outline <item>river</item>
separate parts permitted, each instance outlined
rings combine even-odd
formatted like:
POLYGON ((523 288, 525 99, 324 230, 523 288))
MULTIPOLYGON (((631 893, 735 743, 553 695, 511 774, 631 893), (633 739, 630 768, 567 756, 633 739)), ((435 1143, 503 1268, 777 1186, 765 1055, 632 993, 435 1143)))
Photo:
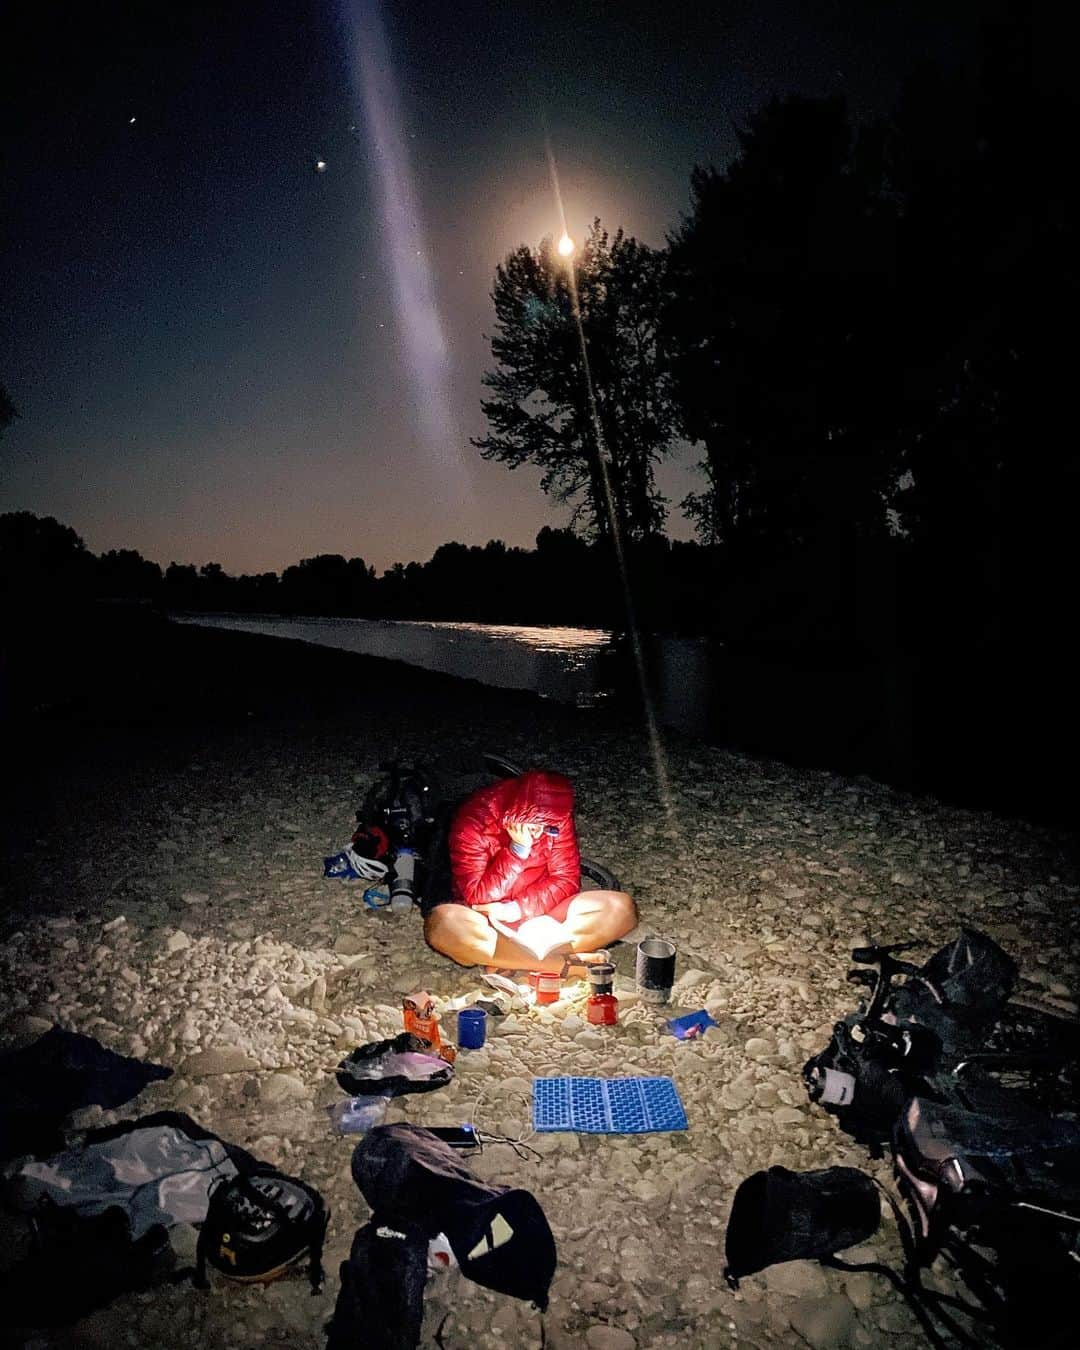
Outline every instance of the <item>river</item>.
MULTIPOLYGON (((292 639, 390 659, 500 687, 529 690, 542 697, 581 707, 597 706, 611 696, 612 681, 633 679, 611 632, 602 629, 547 626, 520 626, 457 622, 398 621, 349 618, 227 614, 173 615, 177 621, 292 639)), ((655 637, 648 640, 651 694, 659 724, 698 735, 709 730, 714 647, 706 639, 655 637)))

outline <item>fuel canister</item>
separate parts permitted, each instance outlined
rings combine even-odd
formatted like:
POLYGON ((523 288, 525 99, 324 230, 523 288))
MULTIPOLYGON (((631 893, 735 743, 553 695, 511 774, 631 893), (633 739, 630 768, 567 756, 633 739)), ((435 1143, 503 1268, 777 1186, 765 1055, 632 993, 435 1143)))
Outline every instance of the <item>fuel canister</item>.
POLYGON ((617 1023, 618 1000, 612 994, 596 994, 589 997, 586 1006, 586 1018, 588 1022, 597 1025, 613 1025, 617 1023))

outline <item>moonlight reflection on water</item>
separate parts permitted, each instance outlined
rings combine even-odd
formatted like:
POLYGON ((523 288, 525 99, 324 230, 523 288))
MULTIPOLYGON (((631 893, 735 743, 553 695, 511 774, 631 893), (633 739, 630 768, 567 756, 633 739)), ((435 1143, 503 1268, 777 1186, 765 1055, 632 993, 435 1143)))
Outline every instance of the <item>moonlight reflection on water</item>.
POLYGON ((258 615, 177 615, 178 621, 297 640, 399 661, 498 687, 521 689, 580 707, 593 706, 605 697, 599 659, 612 650, 612 635, 608 630, 551 626, 488 625, 479 623, 258 615))

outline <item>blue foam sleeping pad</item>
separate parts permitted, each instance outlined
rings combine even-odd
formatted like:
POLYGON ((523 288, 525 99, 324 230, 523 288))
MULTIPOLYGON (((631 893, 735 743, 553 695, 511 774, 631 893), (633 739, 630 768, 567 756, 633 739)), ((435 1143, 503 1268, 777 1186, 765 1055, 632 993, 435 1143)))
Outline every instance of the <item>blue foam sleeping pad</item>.
POLYGON ((533 1128, 538 1132, 568 1131, 594 1133, 629 1133, 662 1132, 688 1129, 687 1118, 673 1080, 668 1077, 622 1077, 610 1078, 556 1077, 534 1079, 533 1128))

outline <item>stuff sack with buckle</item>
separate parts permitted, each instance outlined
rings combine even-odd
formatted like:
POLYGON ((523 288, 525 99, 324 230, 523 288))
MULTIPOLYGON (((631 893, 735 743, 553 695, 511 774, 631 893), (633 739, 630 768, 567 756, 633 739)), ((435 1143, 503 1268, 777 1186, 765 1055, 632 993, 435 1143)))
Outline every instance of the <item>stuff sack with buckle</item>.
POLYGON ((428 1275, 428 1236, 419 1224, 386 1223, 373 1220, 356 1231, 348 1259, 340 1265, 340 1287, 332 1319, 327 1327, 327 1350, 414 1350, 419 1342, 423 1318, 423 1298, 428 1275))
POLYGON ((329 1212, 321 1196, 314 1188, 267 1165, 249 1175, 240 1175, 219 1185, 211 1195, 207 1215, 200 1232, 197 1247, 196 1286, 207 1289, 206 1265, 210 1265, 231 1280, 250 1283, 268 1283, 282 1276, 307 1256, 312 1293, 318 1292, 323 1281, 322 1253, 329 1212))

